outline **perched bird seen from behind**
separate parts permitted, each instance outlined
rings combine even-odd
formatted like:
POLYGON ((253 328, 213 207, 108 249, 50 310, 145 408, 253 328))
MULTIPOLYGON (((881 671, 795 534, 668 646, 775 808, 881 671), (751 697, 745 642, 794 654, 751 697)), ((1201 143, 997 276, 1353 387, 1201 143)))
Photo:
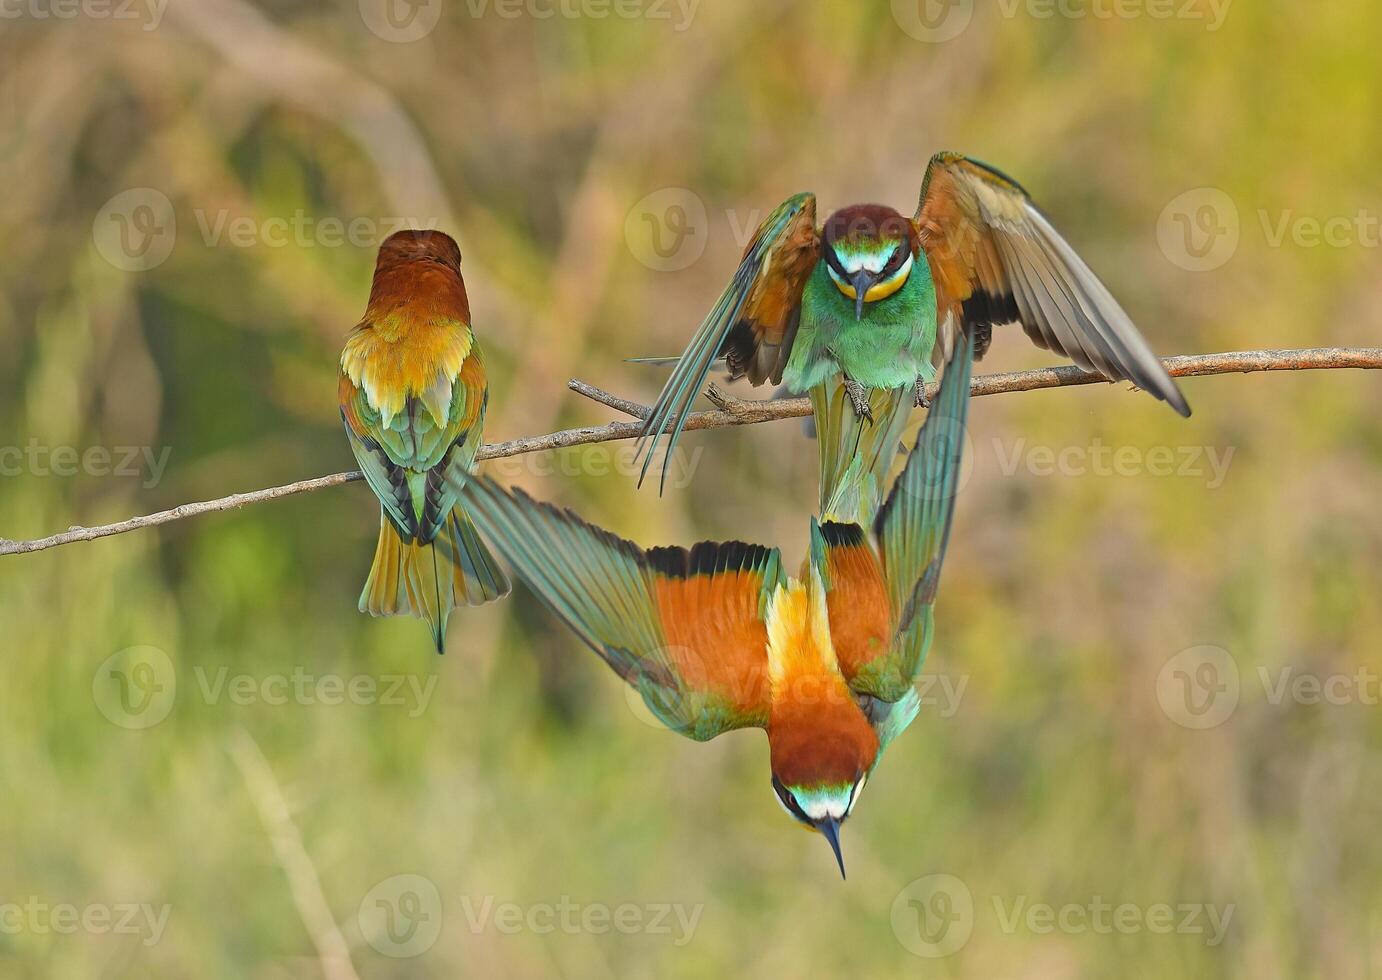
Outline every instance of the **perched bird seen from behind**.
POLYGON ((925 403, 925 386, 962 331, 975 339, 977 358, 986 353, 994 326, 1018 322, 1033 341, 1113 380, 1128 380, 1188 416, 1190 409, 1178 388, 1117 301, 1016 181, 987 165, 953 152, 931 159, 913 218, 878 204, 849 206, 817 224, 815 195, 803 192, 782 203, 757 229, 732 280, 680 356, 646 424, 640 449, 646 453, 640 480, 646 475, 661 438, 669 458, 714 360, 724 358, 732 378, 784 384, 790 391, 811 393, 821 441, 821 515, 867 518, 881 500, 883 484, 909 408, 925 403))
POLYGON ((472 326, 456 241, 440 231, 399 231, 381 244, 365 315, 349 334, 341 357, 338 390, 341 415, 350 446, 369 486, 381 502, 381 525, 374 559, 358 607, 374 616, 410 614, 427 620, 438 652, 443 652, 448 613, 457 605, 477 605, 504 596, 510 584, 456 501, 479 451, 488 396, 486 374, 472 326))
POLYGON ((812 521, 810 553, 798 578, 786 575, 778 549, 736 542, 642 549, 563 510, 478 477, 465 487, 461 498, 481 530, 534 593, 640 695, 653 714, 671 729, 701 741, 741 727, 767 730, 774 796, 794 820, 826 837, 844 874, 839 835, 883 749, 917 714, 920 699, 914 686, 934 632, 933 609, 955 503, 969 393, 972 347, 961 343, 901 475, 877 515, 872 538, 857 524, 812 521))

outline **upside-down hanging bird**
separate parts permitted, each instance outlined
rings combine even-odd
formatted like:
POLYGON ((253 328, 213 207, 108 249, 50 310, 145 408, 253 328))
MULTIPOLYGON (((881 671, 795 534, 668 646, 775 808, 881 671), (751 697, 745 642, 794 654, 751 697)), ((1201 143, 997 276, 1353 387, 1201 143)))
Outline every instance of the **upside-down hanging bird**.
POLYGON ((443 652, 448 613, 456 604, 481 604, 507 594, 510 584, 456 501, 480 447, 488 395, 485 369, 472 327, 456 241, 440 231, 401 231, 390 236, 380 247, 365 317, 349 333, 340 361, 338 390, 341 414, 350 445, 368 484, 381 503, 381 525, 373 563, 358 608, 376 617, 409 613, 428 621, 438 653, 443 652))
POLYGON ((910 407, 925 404, 925 388, 962 328, 974 336, 978 358, 987 351, 993 327, 1019 321, 1032 341, 1112 380, 1128 380, 1189 416, 1186 400, 1119 304, 1018 183, 992 167, 956 153, 940 153, 930 160, 915 214, 910 220, 888 206, 872 204, 842 208, 817 227, 815 195, 803 192, 782 203, 757 229, 731 282, 682 353, 645 426, 642 447, 646 454, 639 482, 646 474, 660 436, 666 436, 669 458, 714 360, 724 357, 732 378, 783 384, 794 392, 811 392, 820 444, 822 516, 857 511, 865 520, 881 498, 881 488, 910 407))
POLYGON ((913 721, 920 705, 914 684, 932 639, 934 602, 954 508, 969 393, 972 346, 961 343, 902 473, 876 518, 872 543, 860 525, 812 521, 810 550, 799 579, 785 575, 778 549, 737 542, 643 549, 558 508, 482 479, 473 480, 461 494, 477 525, 536 595, 641 696, 654 715, 667 726, 698 741, 747 726, 766 729, 775 797, 794 819, 826 837, 844 874, 838 835, 884 747, 913 721))

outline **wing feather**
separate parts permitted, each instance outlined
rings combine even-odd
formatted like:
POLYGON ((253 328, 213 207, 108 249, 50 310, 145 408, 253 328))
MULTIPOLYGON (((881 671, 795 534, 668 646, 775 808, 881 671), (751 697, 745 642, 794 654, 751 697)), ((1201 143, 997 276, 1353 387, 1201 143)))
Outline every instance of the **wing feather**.
POLYGON ((875 521, 874 532, 889 597, 894 631, 890 654, 895 660, 893 672, 913 680, 921 667, 932 638, 934 603, 958 494, 975 344, 965 335, 943 377, 939 395, 929 412, 903 470, 875 521))
POLYGON ((659 488, 665 485, 668 463, 696 397, 700 394, 713 362, 723 355, 734 377, 748 376, 753 383, 780 382, 799 321, 801 296, 807 279, 819 258, 820 238, 816 225, 815 196, 805 192, 788 199, 765 220, 750 241, 731 282, 689 342, 657 400, 638 445, 638 452, 646 454, 640 473, 640 483, 645 478, 660 439, 666 436, 667 446, 659 488))
MULTIPOLYGON (((1017 317, 1031 340, 1113 380, 1129 380, 1188 417, 1190 409, 1179 389, 1118 302, 1016 181, 987 165, 955 153, 941 153, 930 161, 914 223, 936 280, 942 325, 952 332, 963 330, 978 341, 978 357, 987 345, 987 331, 1017 317)), ((937 345, 942 357, 949 357, 954 337, 937 345)))
POLYGON ((701 741, 734 728, 766 725, 768 714, 765 599, 782 581, 778 551, 737 542, 700 544, 691 549, 661 548, 648 551, 584 521, 572 512, 535 500, 519 490, 504 490, 488 478, 472 477, 459 491, 461 501, 475 523, 544 604, 561 619, 625 681, 640 691, 651 711, 670 728, 701 741))

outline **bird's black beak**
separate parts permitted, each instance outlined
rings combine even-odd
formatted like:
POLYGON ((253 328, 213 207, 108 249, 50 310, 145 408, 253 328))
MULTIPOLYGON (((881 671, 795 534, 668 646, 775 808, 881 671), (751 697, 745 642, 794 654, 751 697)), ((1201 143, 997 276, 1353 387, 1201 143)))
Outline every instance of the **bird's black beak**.
POLYGON ((862 314, 865 303, 865 297, 867 293, 877 282, 877 276, 873 273, 866 269, 860 269, 852 278, 851 282, 855 291, 856 307, 856 320, 862 319, 862 314))
POLYGON ((831 845, 841 872, 842 880, 846 877, 839 840, 840 821, 832 817, 819 822, 815 826, 831 845))

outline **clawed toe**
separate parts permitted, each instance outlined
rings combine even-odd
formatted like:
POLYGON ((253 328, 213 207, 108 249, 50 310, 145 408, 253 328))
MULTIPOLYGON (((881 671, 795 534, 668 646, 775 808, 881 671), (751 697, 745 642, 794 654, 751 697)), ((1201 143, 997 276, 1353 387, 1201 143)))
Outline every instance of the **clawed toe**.
POLYGON ((873 416, 869 402, 868 391, 862 384, 849 378, 845 378, 844 387, 857 416, 873 423, 873 416))

